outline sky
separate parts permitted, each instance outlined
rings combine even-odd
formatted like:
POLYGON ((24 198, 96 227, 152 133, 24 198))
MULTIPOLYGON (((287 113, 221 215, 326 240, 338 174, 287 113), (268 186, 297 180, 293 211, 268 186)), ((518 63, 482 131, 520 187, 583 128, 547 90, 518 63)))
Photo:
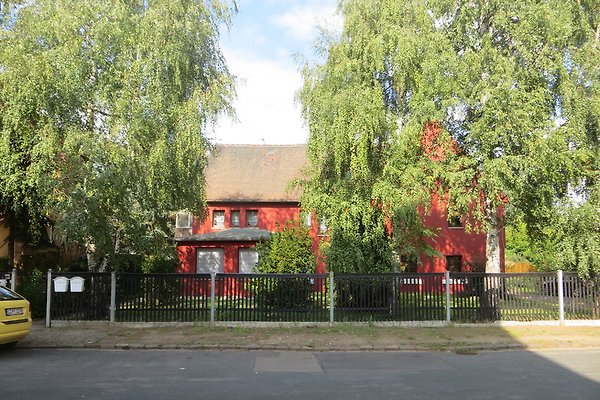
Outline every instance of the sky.
POLYGON ((233 27, 221 33, 221 48, 226 58, 230 72, 238 78, 237 97, 233 105, 236 111, 238 121, 233 121, 228 117, 221 118, 215 127, 212 139, 214 143, 243 144, 292 144, 307 143, 308 131, 301 117, 300 105, 295 100, 295 95, 302 85, 300 70, 303 59, 313 62, 319 61, 319 57, 313 49, 318 36, 318 25, 335 32, 341 29, 341 18, 336 12, 337 0, 237 0, 239 11, 233 18, 233 27))

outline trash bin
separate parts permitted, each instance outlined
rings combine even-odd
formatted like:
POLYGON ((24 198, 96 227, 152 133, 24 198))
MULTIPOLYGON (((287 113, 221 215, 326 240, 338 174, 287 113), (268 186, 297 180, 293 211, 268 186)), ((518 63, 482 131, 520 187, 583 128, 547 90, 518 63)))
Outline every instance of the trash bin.
POLYGON ((57 292, 67 292, 67 291, 69 280, 67 277, 61 276, 53 279, 54 287, 54 291, 57 292))
POLYGON ((77 277, 72 277, 70 280, 70 291, 73 292, 83 292, 84 288, 84 278, 76 276, 77 277))

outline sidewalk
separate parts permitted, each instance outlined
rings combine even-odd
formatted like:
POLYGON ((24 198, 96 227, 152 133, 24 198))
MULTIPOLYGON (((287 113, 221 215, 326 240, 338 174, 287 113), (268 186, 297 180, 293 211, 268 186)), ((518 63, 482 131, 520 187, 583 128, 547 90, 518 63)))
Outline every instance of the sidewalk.
POLYGON ((600 348, 600 327, 528 326, 505 327, 493 326, 405 327, 341 325, 327 326, 273 326, 263 327, 235 326, 231 327, 194 324, 158 325, 142 324, 138 325, 96 322, 54 323, 52 328, 46 328, 42 321, 35 321, 30 334, 17 345, 21 348, 82 348, 105 349, 173 349, 208 350, 281 350, 304 351, 444 351, 469 352, 503 350, 575 349, 600 348))

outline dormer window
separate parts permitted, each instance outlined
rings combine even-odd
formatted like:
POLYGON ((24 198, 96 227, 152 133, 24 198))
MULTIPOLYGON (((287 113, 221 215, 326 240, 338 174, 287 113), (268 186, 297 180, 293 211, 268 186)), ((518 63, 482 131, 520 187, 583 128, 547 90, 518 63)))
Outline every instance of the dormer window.
POLYGON ((192 217, 191 213, 187 212, 178 212, 176 215, 176 228, 191 228, 192 221, 192 217))

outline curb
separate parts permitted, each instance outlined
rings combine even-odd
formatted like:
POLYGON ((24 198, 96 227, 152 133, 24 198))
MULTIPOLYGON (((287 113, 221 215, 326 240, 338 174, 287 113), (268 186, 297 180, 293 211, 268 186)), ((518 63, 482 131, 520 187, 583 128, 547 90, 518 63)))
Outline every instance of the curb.
MULTIPOLYGON (((209 344, 172 345, 154 344, 124 343, 110 344, 87 343, 79 345, 39 345, 33 344, 20 346, 16 348, 24 349, 83 350, 124 350, 129 351, 152 350, 203 351, 245 351, 249 352, 266 351, 316 352, 431 352, 455 352, 459 353, 472 352, 504 351, 519 350, 537 350, 524 344, 508 344, 484 346, 473 346, 447 347, 439 349, 425 348, 404 348, 400 346, 372 346, 366 345, 342 347, 324 347, 276 345, 261 346, 257 345, 231 345, 209 344)), ((542 350, 564 350, 566 349, 545 348, 542 350)), ((567 350, 574 350, 577 348, 571 348, 567 350)), ((591 348, 581 348, 586 350, 591 348)))

